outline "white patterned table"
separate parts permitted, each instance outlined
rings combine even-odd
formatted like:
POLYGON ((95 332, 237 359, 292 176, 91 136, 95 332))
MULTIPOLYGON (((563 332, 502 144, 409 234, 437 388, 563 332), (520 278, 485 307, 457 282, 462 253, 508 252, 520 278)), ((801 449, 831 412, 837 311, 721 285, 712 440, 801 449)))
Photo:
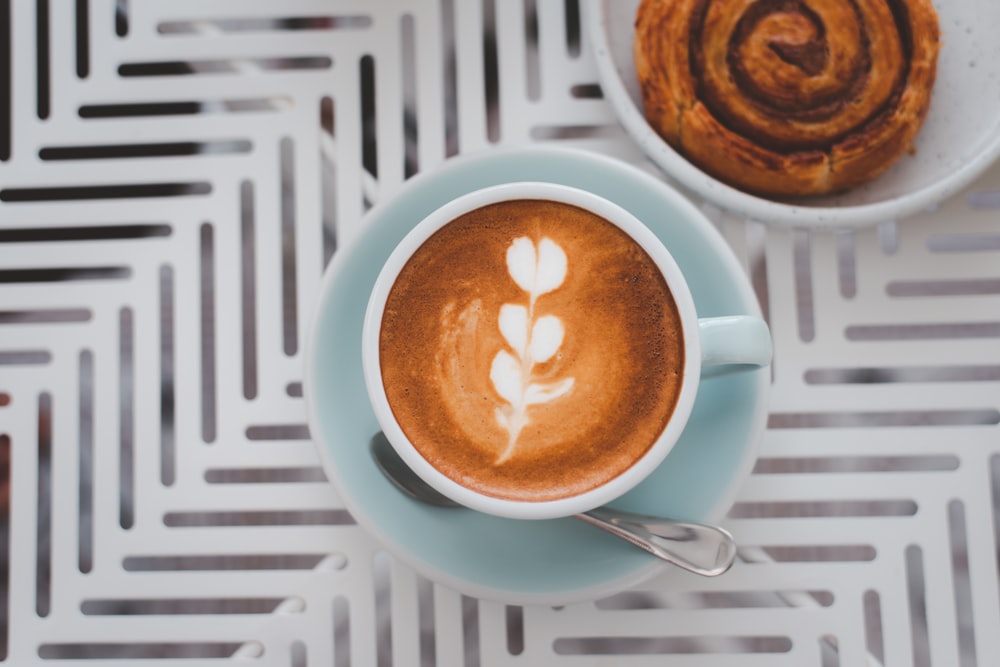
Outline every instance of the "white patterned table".
POLYGON ((116 664, 205 665, 237 660, 261 665, 484 665, 985 666, 1000 663, 997 539, 1000 463, 1000 167, 933 212, 849 233, 774 231, 705 209, 744 262, 773 329, 776 345, 771 415, 758 464, 726 523, 742 544, 741 561, 724 577, 667 586, 660 580, 592 604, 521 608, 474 600, 427 581, 384 554, 343 509, 309 439, 301 393, 303 343, 324 264, 362 227, 364 211, 413 175, 457 153, 534 142, 570 144, 643 164, 602 98, 575 0, 284 0, 0 0, 0 459, 8 466, 0 513, 0 661, 17 666, 117 659, 116 664))

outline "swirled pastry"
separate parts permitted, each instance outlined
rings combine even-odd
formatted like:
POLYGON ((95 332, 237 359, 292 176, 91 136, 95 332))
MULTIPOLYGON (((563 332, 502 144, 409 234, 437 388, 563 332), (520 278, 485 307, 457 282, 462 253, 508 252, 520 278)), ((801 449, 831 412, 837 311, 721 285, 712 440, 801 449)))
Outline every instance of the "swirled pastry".
POLYGON ((655 130, 682 155, 709 174, 740 189, 765 196, 793 196, 838 193, 876 177, 910 149, 929 108, 939 48, 938 18, 930 0, 642 0, 636 16, 634 55, 646 117, 655 130))

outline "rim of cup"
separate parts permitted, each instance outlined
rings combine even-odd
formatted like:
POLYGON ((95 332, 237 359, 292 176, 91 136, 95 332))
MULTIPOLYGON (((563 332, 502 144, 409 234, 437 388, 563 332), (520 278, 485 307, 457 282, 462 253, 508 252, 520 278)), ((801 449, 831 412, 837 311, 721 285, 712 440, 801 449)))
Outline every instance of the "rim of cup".
POLYGON ((363 322, 362 345, 362 364, 366 389, 378 422, 390 443, 408 466, 426 482, 459 504, 488 514, 517 519, 543 519, 574 515, 610 503, 637 485, 663 462, 679 438, 690 415, 700 381, 701 355, 696 307, 685 278, 669 251, 656 235, 629 211, 599 195, 575 187, 539 181, 501 183, 466 193, 444 204, 419 221, 394 248, 379 273, 369 298, 363 322), (664 429, 643 455, 621 474, 599 486, 579 494, 543 501, 514 500, 486 495, 464 486, 442 473, 422 456, 396 421, 382 385, 378 334, 387 298, 399 274, 410 258, 433 234, 463 214, 494 203, 525 199, 548 200, 580 207, 593 212, 616 226, 642 247, 661 271, 678 309, 684 348, 684 363, 681 386, 671 415, 664 429))

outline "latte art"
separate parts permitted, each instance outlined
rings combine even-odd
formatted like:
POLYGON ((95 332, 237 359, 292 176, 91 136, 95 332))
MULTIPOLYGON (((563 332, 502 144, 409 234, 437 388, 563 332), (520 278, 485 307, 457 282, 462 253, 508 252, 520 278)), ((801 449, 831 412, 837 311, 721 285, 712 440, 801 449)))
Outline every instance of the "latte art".
POLYGON ((561 320, 553 315, 543 315, 536 318, 536 304, 538 297, 559 287, 565 278, 567 261, 565 252, 549 238, 543 238, 537 249, 529 237, 518 237, 509 247, 506 254, 508 271, 514 280, 528 295, 528 305, 504 304, 500 309, 499 328, 513 353, 503 349, 494 357, 491 367, 490 378, 496 391, 509 404, 496 410, 497 421, 509 435, 508 445, 497 461, 501 464, 512 455, 519 435, 527 423, 529 406, 550 402, 568 392, 573 387, 574 379, 569 378, 551 383, 538 383, 533 381, 534 365, 549 361, 561 346, 564 336, 564 327, 561 320))
POLYGON ((393 416, 416 450, 435 468, 456 482, 487 496, 538 502, 577 495, 617 477, 645 454, 663 431, 673 411, 681 385, 684 348, 676 305, 656 264, 633 239, 605 219, 572 205, 540 200, 518 200, 489 205, 458 217, 433 234, 407 261, 387 296, 379 334, 379 359, 383 385, 393 416))

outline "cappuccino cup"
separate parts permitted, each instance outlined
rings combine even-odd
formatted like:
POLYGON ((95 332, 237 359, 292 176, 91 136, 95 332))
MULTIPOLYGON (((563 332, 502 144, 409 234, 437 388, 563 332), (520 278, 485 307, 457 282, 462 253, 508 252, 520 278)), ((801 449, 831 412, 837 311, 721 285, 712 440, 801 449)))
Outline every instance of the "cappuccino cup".
MULTIPOLYGON (((517 519, 546 519, 577 514, 608 503, 632 489, 663 462, 685 428, 705 369, 752 370, 771 363, 771 338, 765 321, 750 314, 700 318, 685 278, 667 248, 641 221, 619 205, 582 189, 542 182, 500 184, 459 196, 420 220, 391 253, 373 286, 363 323, 362 362, 367 392, 380 426, 401 458, 427 483, 461 505, 490 514, 517 519)), ((701 215, 691 206, 664 213, 679 217, 701 215)))

